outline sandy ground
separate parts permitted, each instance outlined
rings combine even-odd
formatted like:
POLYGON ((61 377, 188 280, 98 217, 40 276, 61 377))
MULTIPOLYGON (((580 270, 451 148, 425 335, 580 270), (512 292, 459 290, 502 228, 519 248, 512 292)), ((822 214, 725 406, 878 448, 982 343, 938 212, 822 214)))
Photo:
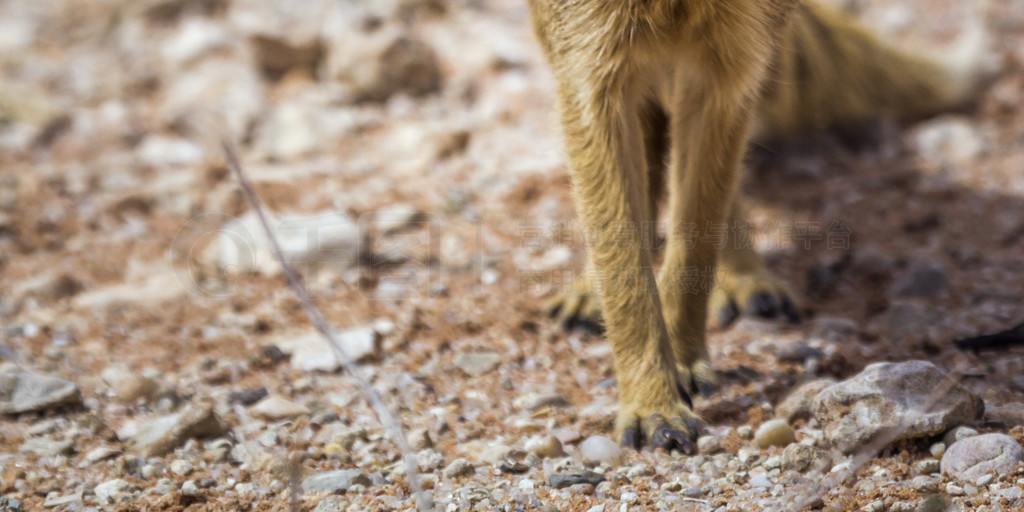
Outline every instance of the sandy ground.
MULTIPOLYGON (((845 463, 841 454, 818 476, 778 470, 783 447, 760 448, 750 437, 797 384, 817 378, 847 379, 875 361, 930 360, 984 400, 989 413, 971 427, 1024 439, 1024 348, 977 354, 958 351, 952 340, 1004 330, 1020 322, 1024 288, 1024 2, 994 0, 983 26, 1002 69, 969 108, 907 126, 879 125, 874 143, 853 147, 827 135, 752 152, 744 185, 759 246, 773 269, 803 295, 813 314, 796 326, 747 318, 709 337, 720 390, 695 402, 720 450, 697 456, 628 450, 594 462, 582 441, 611 434, 616 395, 610 349, 601 336, 565 332, 547 318, 545 303, 584 266, 549 74, 532 36, 522 1, 240 2, 205 0, 0 2, 0 353, 6 366, 73 381, 82 395, 69 406, 6 415, 0 422, 0 508, 19 510, 288 510, 293 496, 302 510, 406 510, 414 505, 398 452, 349 375, 335 370, 298 303, 255 236, 235 222, 249 211, 220 155, 219 138, 236 140, 257 191, 275 215, 321 219, 291 228, 289 243, 317 303, 362 356, 360 367, 410 433, 430 495, 440 510, 769 510, 811 495, 810 510, 943 510, 1023 510, 1024 465, 987 483, 961 482, 937 469, 936 435, 889 445, 845 480, 829 470, 845 463), (167 454, 139 450, 138 432, 159 418, 198 404, 210 404, 221 425, 212 437, 182 435, 167 454), (333 469, 355 469, 358 478, 331 493, 295 492, 302 478, 333 469), (587 467, 605 480, 555 490, 549 478, 587 467)), ((871 0, 847 4, 886 37, 942 55, 976 21, 972 6, 871 0)), ((797 441, 829 451, 814 420, 794 420, 797 441)))

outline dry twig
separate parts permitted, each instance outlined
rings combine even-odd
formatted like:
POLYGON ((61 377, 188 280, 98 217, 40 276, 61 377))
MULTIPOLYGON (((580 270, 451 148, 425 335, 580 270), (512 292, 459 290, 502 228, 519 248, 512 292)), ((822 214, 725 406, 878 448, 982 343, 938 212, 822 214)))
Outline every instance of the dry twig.
MULTIPOLYGON (((243 194, 255 212, 268 239, 274 254, 282 268, 283 273, 311 322, 326 340, 343 367, 356 381, 360 391, 376 413, 378 418, 402 453, 407 477, 414 492, 417 509, 423 512, 433 509, 430 497, 423 492, 414 453, 405 436, 401 426, 378 393, 365 378, 355 363, 338 341, 334 329, 315 305, 297 273, 286 261, 282 250, 271 228, 262 204, 249 182, 230 143, 224 140, 222 144, 227 165, 237 179, 243 194)), ((293 510, 298 510, 298 486, 293 481, 292 504, 293 510)))

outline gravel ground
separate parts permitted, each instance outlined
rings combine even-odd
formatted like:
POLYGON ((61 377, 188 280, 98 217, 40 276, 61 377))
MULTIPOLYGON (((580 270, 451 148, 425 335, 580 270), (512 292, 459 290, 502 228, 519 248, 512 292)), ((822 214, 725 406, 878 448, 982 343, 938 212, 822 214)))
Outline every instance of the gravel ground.
MULTIPOLYGON (((438 510, 657 510, 1024 511, 1024 347, 977 354, 957 350, 952 340, 1006 330, 1022 320, 1024 216, 1024 1, 992 0, 984 27, 1001 68, 973 107, 903 127, 880 123, 872 143, 853 147, 826 135, 752 153, 744 189, 751 200, 755 239, 772 268, 804 295, 814 314, 797 326, 746 318, 709 340, 721 384, 717 393, 694 403, 709 425, 697 455, 619 449, 610 439, 617 395, 610 350, 601 336, 564 332, 546 317, 545 302, 581 269, 585 251, 576 227, 554 104, 553 82, 533 40, 523 1, 365 0, 289 2, 209 0, 0 1, 0 510, 408 510, 415 506, 400 451, 308 320, 283 279, 220 155, 219 139, 237 140, 246 169, 273 214, 278 235, 351 355, 405 427, 424 486, 438 510)), ((934 0, 844 2, 885 36, 941 55, 977 22, 973 6, 934 0)))

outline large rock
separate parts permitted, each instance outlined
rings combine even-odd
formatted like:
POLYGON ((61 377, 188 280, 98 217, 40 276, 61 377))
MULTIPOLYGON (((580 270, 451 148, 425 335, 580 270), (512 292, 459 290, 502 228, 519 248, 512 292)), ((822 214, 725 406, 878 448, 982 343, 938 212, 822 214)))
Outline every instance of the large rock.
POLYGON ((821 391, 814 399, 813 416, 823 427, 826 437, 835 448, 845 453, 851 453, 876 440, 880 434, 891 436, 890 442, 916 437, 939 434, 957 425, 971 423, 980 417, 983 411, 982 400, 927 361, 910 361, 901 363, 877 363, 869 366, 853 378, 833 385, 821 391))
POLYGON ((38 411, 63 406, 80 404, 82 400, 80 390, 75 383, 59 378, 36 373, 16 368, 12 368, 0 373, 0 413, 7 414, 17 414, 38 411))
POLYGON ((177 413, 165 416, 155 420, 145 425, 131 437, 131 448, 133 452, 147 456, 159 456, 169 452, 191 438, 211 437, 223 434, 227 430, 227 426, 214 412, 210 404, 190 404, 177 413))
POLYGON ((1024 450, 1015 439, 1004 434, 993 433, 969 437, 959 440, 947 449, 941 460, 941 471, 962 481, 973 482, 988 473, 994 472, 1001 476, 1009 475, 1020 463, 1024 462, 1024 450))
POLYGON ((810 381, 800 385, 796 388, 777 406, 776 410, 777 416, 791 422, 801 419, 807 419, 810 417, 814 399, 822 390, 836 383, 835 379, 827 378, 823 378, 810 381))
MULTIPOLYGON (((284 215, 268 220, 286 260, 293 264, 314 265, 324 265, 344 270, 358 264, 361 256, 368 248, 368 242, 360 226, 347 216, 339 213, 330 212, 313 216, 284 215)), ((280 272, 280 267, 257 216, 254 212, 250 212, 222 227, 219 233, 218 246, 219 250, 218 263, 221 267, 239 272, 258 272, 265 275, 275 275, 280 272)))

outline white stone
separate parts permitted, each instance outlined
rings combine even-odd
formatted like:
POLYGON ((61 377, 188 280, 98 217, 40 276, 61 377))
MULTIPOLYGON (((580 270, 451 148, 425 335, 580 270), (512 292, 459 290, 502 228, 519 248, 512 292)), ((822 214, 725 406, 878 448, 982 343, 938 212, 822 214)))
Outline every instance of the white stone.
POLYGON ((165 167, 195 165, 201 163, 204 157, 202 148, 196 144, 186 139, 159 135, 150 135, 141 143, 136 151, 140 159, 146 164, 156 167, 165 167))
POLYGON ((877 363, 870 365, 855 377, 828 387, 815 396, 812 415, 822 426, 826 436, 833 447, 844 453, 852 453, 872 441, 879 435, 892 434, 892 442, 915 437, 938 434, 953 426, 974 421, 982 414, 982 403, 979 398, 927 361, 909 361, 900 363, 877 363), (936 396, 936 390, 942 390, 941 395, 936 396))
POLYGON ((170 470, 175 474, 181 476, 185 476, 189 474, 194 470, 194 466, 190 462, 180 459, 176 459, 170 463, 170 470))
POLYGON ((754 440, 759 447, 764 448, 772 446, 785 446, 791 443, 795 442, 795 434, 792 428, 785 420, 779 419, 774 419, 763 423, 757 430, 754 436, 754 440))
MULTIPOLYGON (((316 265, 343 270, 356 266, 364 253, 368 252, 368 241, 359 225, 343 213, 325 212, 317 215, 303 215, 285 214, 267 219, 280 246, 285 259, 292 264, 316 265)), ((271 277, 280 273, 280 268, 263 228, 255 212, 250 212, 221 227, 218 233, 218 265, 227 271, 238 273, 258 272, 271 277)))
POLYGON ((261 400, 248 409, 255 416, 262 419, 270 421, 275 421, 310 414, 310 409, 305 406, 292 401, 278 394, 273 394, 261 400))
POLYGON ((590 436, 579 445, 579 452, 583 460, 591 462, 606 463, 613 467, 619 465, 623 458, 622 450, 617 443, 607 437, 601 436, 590 436))
MULTIPOLYGON (((342 367, 341 360, 336 356, 332 347, 319 332, 315 331, 300 335, 280 338, 275 345, 283 351, 291 354, 290 364, 293 368, 304 371, 335 372, 342 367)), ((363 362, 375 359, 380 355, 380 337, 372 327, 360 327, 337 333, 336 337, 345 354, 354 362, 363 362)))
POLYGON ((112 503, 119 494, 126 492, 132 488, 130 483, 123 479, 113 479, 104 482, 96 486, 93 491, 97 498, 104 503, 108 504, 112 503))

